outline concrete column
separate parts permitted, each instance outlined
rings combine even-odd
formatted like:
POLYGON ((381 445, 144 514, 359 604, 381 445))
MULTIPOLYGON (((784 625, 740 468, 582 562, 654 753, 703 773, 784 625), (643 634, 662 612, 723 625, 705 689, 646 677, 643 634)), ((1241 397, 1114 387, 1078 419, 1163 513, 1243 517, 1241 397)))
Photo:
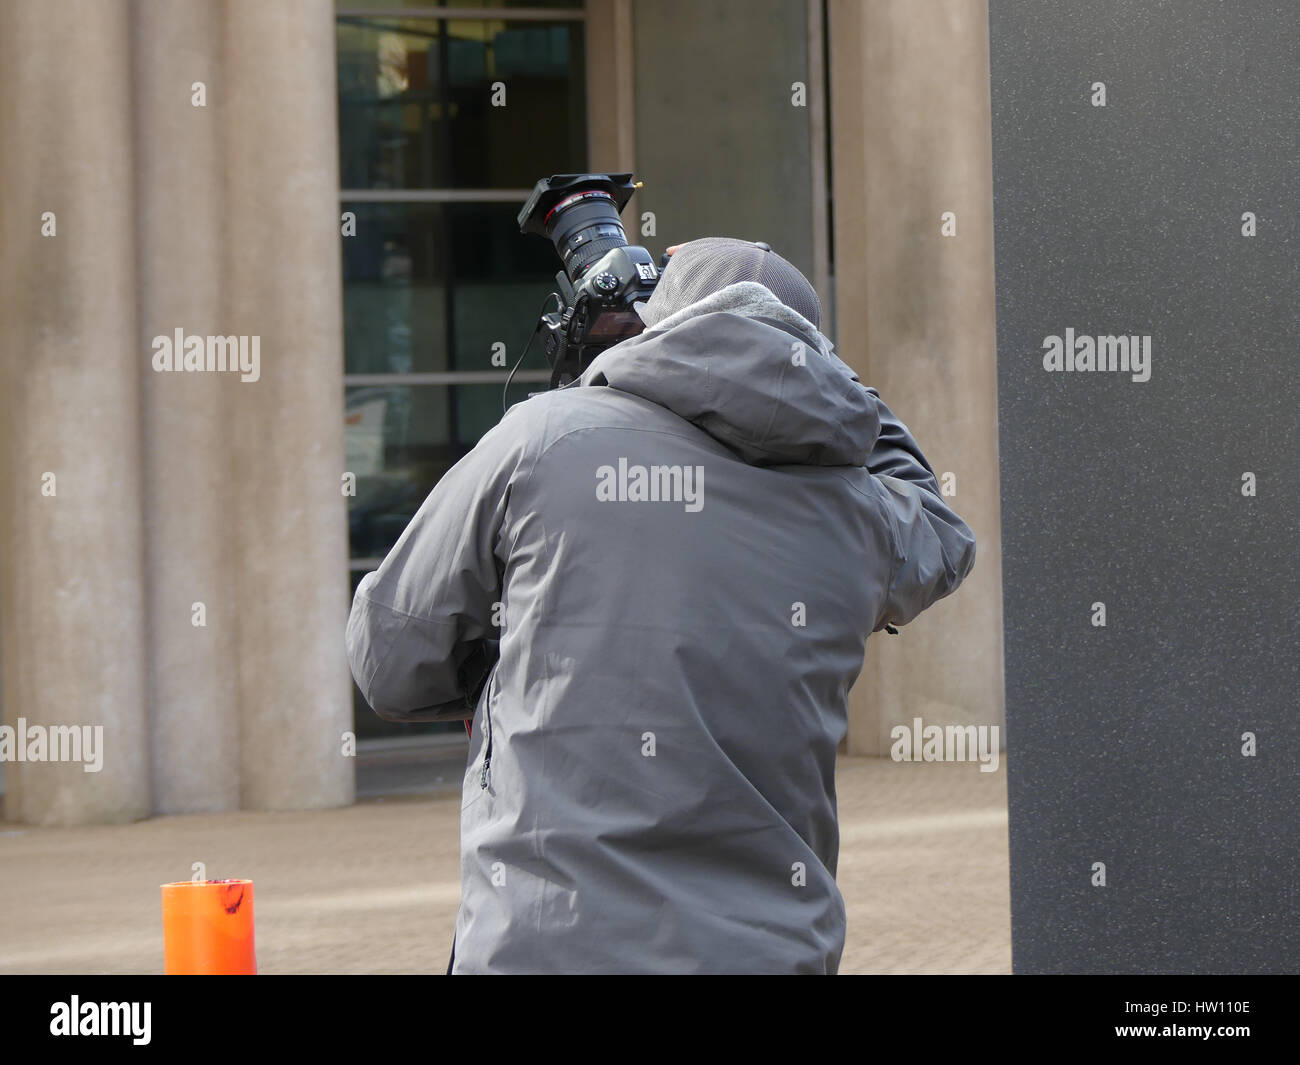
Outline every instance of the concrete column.
MULTIPOLYGON (((635 100, 636 70, 633 43, 633 20, 632 0, 585 0, 585 36, 588 170, 595 172, 637 172, 635 128, 635 100)), ((640 225, 641 197, 639 193, 632 196, 621 215, 630 243, 641 243, 640 225)))
POLYGON ((238 551, 237 581, 227 594, 238 594, 241 806, 252 809, 316 807, 349 803, 353 797, 353 760, 341 755, 342 736, 352 725, 348 666, 342 649, 348 606, 346 513, 341 488, 344 463, 342 392, 340 223, 333 8, 328 4, 267 4, 258 0, 228 0, 223 9, 222 142, 225 161, 225 289, 222 332, 260 337, 260 379, 236 385, 227 442, 235 463, 228 531, 238 551))
MULTIPOLYGON (((622 171, 635 169, 635 63, 634 58, 632 0, 585 0, 587 122, 589 167, 595 171, 622 171)), ((629 220, 635 217, 631 209, 634 203, 624 212, 629 220)))
POLYGON ((145 703, 143 566, 138 377, 145 355, 139 347, 136 323, 130 35, 126 0, 10 0, 0 6, 0 337, 0 381, 3 518, 0 522, 0 631, 3 635, 3 701, 6 724, 102 726, 102 770, 86 773, 82 763, 7 762, 5 818, 47 825, 129 821, 150 813, 145 703))
POLYGON ((921 4, 897 0, 830 0, 829 21, 837 350, 911 428, 938 473, 956 475, 952 504, 977 534, 978 550, 974 571, 963 587, 895 636, 873 636, 851 707, 849 751, 860 754, 888 754, 890 728, 919 716, 934 724, 1001 723, 1003 711, 1001 575, 997 447, 996 384, 987 3, 982 0, 934 0, 921 4), (955 214, 956 236, 942 236, 943 213, 955 214))
MULTIPOLYGON (((155 373, 146 365, 142 382, 150 669, 150 734, 155 813, 232 810, 239 807, 238 611, 235 599, 234 509, 240 498, 233 483, 231 411, 241 390, 250 387, 219 373, 155 373)), ((132 11, 136 120, 135 146, 140 329, 137 350, 151 353, 151 340, 182 328, 187 335, 226 335, 221 303, 225 215, 221 118, 229 88, 221 70, 221 9, 207 0, 135 0, 132 11), (203 106, 195 106, 193 85, 202 82, 203 106)))

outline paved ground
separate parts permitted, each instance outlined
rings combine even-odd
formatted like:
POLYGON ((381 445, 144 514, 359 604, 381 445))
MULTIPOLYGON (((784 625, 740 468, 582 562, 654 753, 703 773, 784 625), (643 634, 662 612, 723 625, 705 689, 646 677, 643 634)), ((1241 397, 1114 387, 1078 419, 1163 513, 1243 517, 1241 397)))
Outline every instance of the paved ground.
MULTIPOLYGON (((126 826, 82 829, 35 829, 0 823, 0 973, 144 973, 161 971, 160 883, 191 878, 191 862, 204 861, 208 877, 249 877, 255 881, 259 970, 264 973, 439 973, 444 972, 459 893, 456 852, 459 805, 455 798, 399 797, 366 800, 351 808, 314 813, 198 815, 161 818, 126 826)), ((842 973, 1005 973, 1010 971, 1010 947, 1005 758, 998 773, 981 773, 975 764, 897 764, 881 759, 841 758, 839 781, 842 840, 839 880, 850 916, 842 973)))

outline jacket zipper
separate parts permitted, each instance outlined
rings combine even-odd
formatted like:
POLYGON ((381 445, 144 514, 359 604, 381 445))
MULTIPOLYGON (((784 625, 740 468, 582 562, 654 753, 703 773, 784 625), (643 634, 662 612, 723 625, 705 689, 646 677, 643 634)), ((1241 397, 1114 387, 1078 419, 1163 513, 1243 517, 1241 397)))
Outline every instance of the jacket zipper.
POLYGON ((488 787, 493 737, 493 731, 490 716, 490 705, 495 679, 495 668, 489 680, 487 692, 484 702, 484 726, 485 744, 483 761, 480 774, 481 789, 485 789, 488 787))

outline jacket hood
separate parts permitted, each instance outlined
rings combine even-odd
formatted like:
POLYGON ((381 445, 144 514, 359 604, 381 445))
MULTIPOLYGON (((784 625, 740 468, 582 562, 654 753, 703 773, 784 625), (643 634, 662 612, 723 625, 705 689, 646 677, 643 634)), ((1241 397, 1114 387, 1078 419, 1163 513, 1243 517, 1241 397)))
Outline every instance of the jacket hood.
POLYGON ((851 369, 834 354, 830 341, 809 322, 756 282, 737 282, 675 313, 645 332, 606 350, 589 365, 576 387, 610 386, 662 405, 709 434, 752 465, 796 464, 828 466, 864 466, 881 429, 875 402, 851 369))

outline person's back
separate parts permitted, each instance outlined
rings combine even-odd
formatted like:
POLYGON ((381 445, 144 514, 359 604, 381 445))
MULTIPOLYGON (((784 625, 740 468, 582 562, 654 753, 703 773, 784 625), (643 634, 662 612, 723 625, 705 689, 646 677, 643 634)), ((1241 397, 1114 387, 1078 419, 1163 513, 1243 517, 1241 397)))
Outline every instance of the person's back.
POLYGON ((578 384, 519 403, 439 485, 386 560, 359 588, 348 630, 354 673, 375 711, 398 720, 424 720, 467 696, 481 641, 499 639, 499 657, 477 704, 462 802, 462 901, 456 932, 456 972, 835 972, 843 946, 846 912, 834 879, 838 845, 833 766, 868 634, 890 622, 901 624, 956 587, 973 563, 974 541, 965 525, 942 503, 932 474, 904 429, 834 354, 812 325, 754 282, 739 282, 708 294, 598 357, 578 384))

